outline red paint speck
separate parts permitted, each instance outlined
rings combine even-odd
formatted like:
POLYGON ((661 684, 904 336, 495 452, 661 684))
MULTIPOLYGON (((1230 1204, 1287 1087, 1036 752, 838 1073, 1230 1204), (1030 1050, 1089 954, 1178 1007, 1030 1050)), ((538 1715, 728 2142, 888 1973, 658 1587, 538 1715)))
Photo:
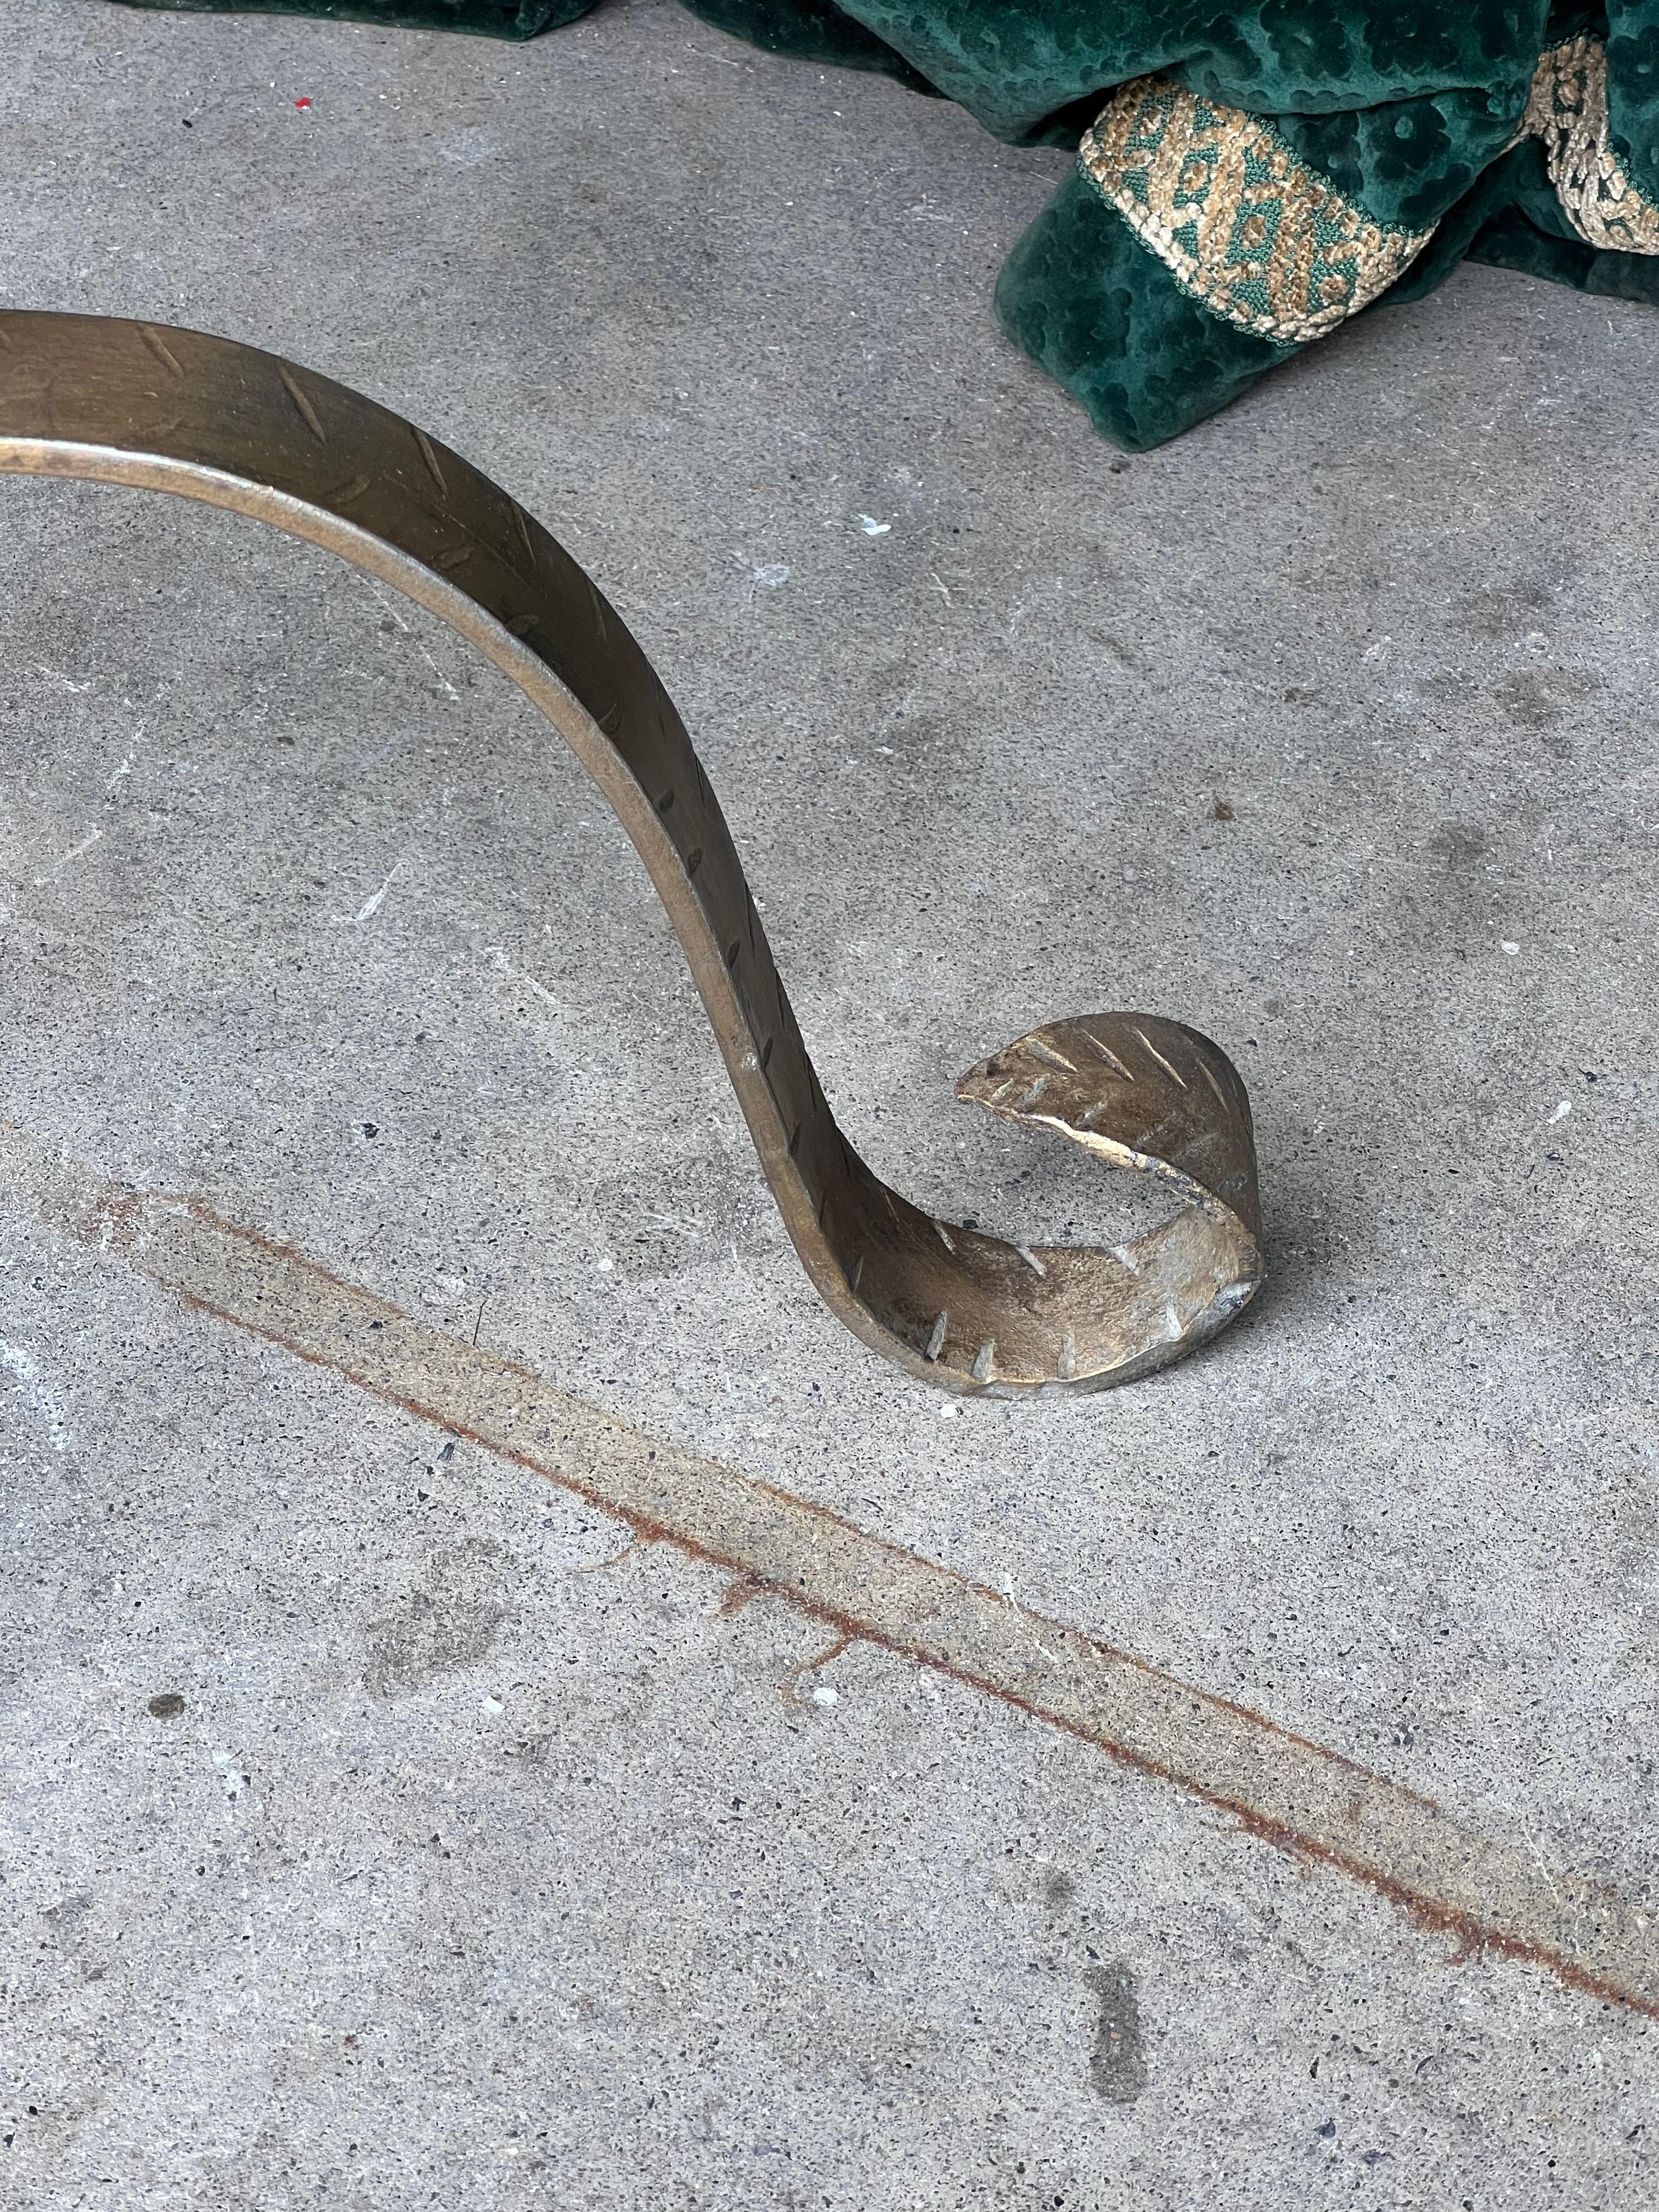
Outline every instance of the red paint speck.
POLYGON ((301 97, 295 100, 294 104, 296 109, 303 110, 309 109, 312 106, 312 100, 307 97, 301 97))

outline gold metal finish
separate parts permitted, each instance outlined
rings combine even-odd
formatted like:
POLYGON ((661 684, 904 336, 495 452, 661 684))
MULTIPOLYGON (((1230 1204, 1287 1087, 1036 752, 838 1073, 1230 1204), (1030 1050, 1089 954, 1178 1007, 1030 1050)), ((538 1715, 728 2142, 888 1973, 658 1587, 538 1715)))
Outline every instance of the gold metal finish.
POLYGON ((922 1213, 878 1180, 848 1145, 830 1112, 775 969, 733 843, 679 718, 642 653, 580 568, 514 501, 447 448, 358 393, 251 348, 175 328, 101 319, 0 311, 0 472, 84 478, 163 490, 250 515, 332 550, 439 614, 514 679, 566 739, 633 839, 679 937, 779 1209, 806 1271, 827 1304, 861 1340, 915 1376, 963 1394, 1085 1390, 1127 1380, 1173 1360, 1219 1329, 1251 1297, 1262 1276, 1255 1156, 1244 1085, 1221 1049, 1184 1025, 1149 1015, 1097 1014, 1042 1027, 968 1073, 957 1093, 1014 1121, 1055 1131, 1110 1164, 1159 1176, 1185 1204, 1170 1222, 1121 1248, 1019 1246, 922 1213))

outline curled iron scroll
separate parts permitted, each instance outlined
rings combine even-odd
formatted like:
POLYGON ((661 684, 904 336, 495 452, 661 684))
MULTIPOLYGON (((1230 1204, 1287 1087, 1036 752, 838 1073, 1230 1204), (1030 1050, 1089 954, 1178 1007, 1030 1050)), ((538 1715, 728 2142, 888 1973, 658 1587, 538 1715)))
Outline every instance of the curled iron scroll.
POLYGON ((679 717, 639 647, 576 562, 514 500, 449 449, 360 394, 258 349, 184 330, 116 319, 0 311, 0 472, 85 478, 167 491, 255 517, 336 552, 445 618, 515 681, 557 729, 605 796, 641 854, 683 945, 773 1194, 805 1268, 828 1306, 866 1343, 915 1375, 963 1394, 1088 1390, 1146 1375, 1212 1335, 1251 1297, 1262 1274, 1251 1117, 1242 1079, 1218 1046, 1181 1024, 1149 1015, 1094 1014, 1038 1028, 964 1075, 957 1096, 1071 1139, 1107 1163, 1162 1177, 1183 1203, 1171 1219, 1128 1245, 1030 1247, 939 1219, 909 1204, 868 1170, 833 1119, 781 985, 731 836, 679 717))

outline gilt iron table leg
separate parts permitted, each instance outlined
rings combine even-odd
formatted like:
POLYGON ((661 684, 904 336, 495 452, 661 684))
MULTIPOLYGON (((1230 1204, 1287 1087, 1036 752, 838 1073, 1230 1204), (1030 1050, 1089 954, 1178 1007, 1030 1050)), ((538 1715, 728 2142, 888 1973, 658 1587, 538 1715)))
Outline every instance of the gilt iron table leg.
POLYGON ((0 311, 0 472, 85 478, 170 492, 259 519, 336 552, 441 616, 514 680, 554 725, 609 801, 640 854, 678 934, 775 1200, 805 1267, 828 1306, 866 1343, 915 1375, 958 1393, 1076 1392, 1126 1381, 1175 1359, 1218 1330, 1251 1297, 1262 1276, 1255 1159, 1243 1079, 1218 1047, 1182 1024, 1158 1017, 1108 1012, 1060 1021, 1035 1030, 964 1075, 957 1096, 1073 1140, 1108 1163, 1157 1175, 1184 1204, 1172 1218, 1127 1246, 1021 1246, 927 1215, 882 1183, 847 1142, 827 1105, 773 962, 731 836, 677 711, 636 643, 578 565, 511 497, 420 429, 343 386, 254 349, 180 329, 107 319, 0 311))

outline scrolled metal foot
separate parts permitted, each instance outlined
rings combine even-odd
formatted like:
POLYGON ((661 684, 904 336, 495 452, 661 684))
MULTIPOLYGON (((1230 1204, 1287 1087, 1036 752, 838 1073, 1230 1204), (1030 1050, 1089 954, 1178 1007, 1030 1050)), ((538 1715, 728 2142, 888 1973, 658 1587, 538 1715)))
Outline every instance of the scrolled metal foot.
POLYGON ((0 311, 0 472, 78 477, 163 490, 250 515, 335 551, 440 615, 515 680, 577 754, 635 842, 679 937, 781 1216, 806 1271, 830 1309, 864 1341, 915 1375, 959 1393, 1074 1392, 1127 1380, 1176 1358, 1214 1333, 1247 1302, 1261 1279, 1258 1198, 1249 1114, 1243 1080, 1218 1046, 1179 1024, 1149 1015, 1095 1014, 1039 1028, 968 1073, 958 1094, 1017 1121, 1055 1131, 1107 1162, 1159 1176, 1186 1204, 1172 1219, 1126 1247, 1024 1247, 924 1214, 880 1182, 848 1144, 830 1112, 776 972, 733 843, 678 715, 635 641, 574 560, 514 501, 447 448, 358 393, 256 349, 180 329, 111 319, 0 311))

